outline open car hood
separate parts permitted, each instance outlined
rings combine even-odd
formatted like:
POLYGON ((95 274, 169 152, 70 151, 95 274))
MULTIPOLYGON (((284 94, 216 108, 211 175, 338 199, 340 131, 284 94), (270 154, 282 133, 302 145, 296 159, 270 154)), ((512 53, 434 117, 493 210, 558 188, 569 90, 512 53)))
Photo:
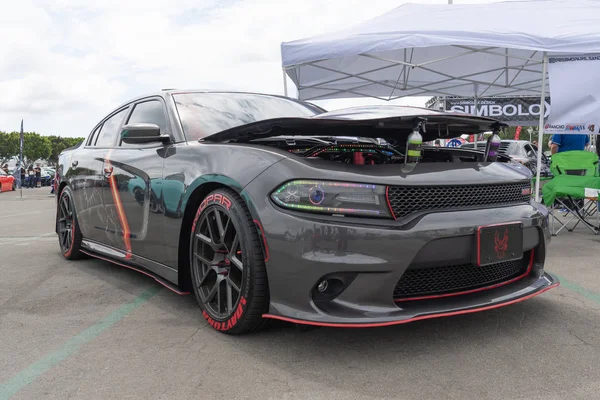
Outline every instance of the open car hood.
POLYGON ((427 120, 421 132, 425 142, 439 138, 453 138, 465 134, 475 134, 492 130, 492 126, 500 123, 492 118, 474 116, 455 112, 445 112, 422 108, 395 106, 374 106, 372 107, 358 107, 328 112, 305 118, 288 117, 263 120, 231 128, 205 137, 200 141, 213 142, 247 142, 257 139, 284 135, 291 136, 353 136, 375 138, 381 138, 397 141, 405 139, 412 131, 416 123, 421 119, 427 120))

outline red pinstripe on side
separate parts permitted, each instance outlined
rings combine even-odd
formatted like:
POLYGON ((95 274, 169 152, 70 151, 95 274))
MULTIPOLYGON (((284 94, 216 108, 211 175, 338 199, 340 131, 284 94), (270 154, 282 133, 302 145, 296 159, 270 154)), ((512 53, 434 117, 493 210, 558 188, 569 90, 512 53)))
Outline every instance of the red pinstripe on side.
POLYGON ((543 293, 546 291, 559 286, 559 282, 530 295, 504 303, 490 306, 481 307, 465 310, 420 316, 404 320, 376 323, 354 324, 334 323, 318 322, 301 320, 270 314, 263 314, 262 318, 270 318, 298 324, 325 327, 350 328, 359 328, 380 327, 398 325, 417 321, 443 317, 467 314, 499 308, 524 301, 543 293))
MULTIPOLYGON (((126 259, 130 259, 132 255, 131 239, 130 241, 131 234, 129 225, 126 216, 118 190, 117 182, 113 174, 111 173, 108 179, 108 182, 110 187, 113 200, 115 204, 121 227, 123 234, 125 248, 126 254, 126 259)), ((113 167, 110 160, 110 156, 112 152, 112 149, 110 149, 106 156, 105 162, 106 166, 112 170, 113 167)))

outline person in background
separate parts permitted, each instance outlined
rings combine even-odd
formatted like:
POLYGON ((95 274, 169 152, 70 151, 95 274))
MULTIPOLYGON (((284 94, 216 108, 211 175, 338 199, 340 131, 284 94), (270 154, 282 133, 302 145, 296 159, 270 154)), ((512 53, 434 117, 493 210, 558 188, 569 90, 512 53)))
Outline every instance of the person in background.
POLYGON ((33 165, 30 165, 27 172, 28 178, 28 188, 34 188, 35 175, 33 167, 33 165))
POLYGON ((35 170, 34 168, 35 174, 35 183, 36 187, 41 187, 41 169, 39 165, 36 165, 35 170))
POLYGON ((20 188, 24 187, 25 183, 26 172, 24 166, 21 166, 20 169, 20 188))
POLYGON ((21 172, 20 163, 19 165, 17 162, 16 167, 13 173, 13 177, 15 178, 16 187, 19 188, 21 187, 21 172))
POLYGON ((562 152, 578 150, 584 151, 589 144, 590 140, 589 135, 583 134, 553 134, 551 141, 551 153, 554 154, 562 152))

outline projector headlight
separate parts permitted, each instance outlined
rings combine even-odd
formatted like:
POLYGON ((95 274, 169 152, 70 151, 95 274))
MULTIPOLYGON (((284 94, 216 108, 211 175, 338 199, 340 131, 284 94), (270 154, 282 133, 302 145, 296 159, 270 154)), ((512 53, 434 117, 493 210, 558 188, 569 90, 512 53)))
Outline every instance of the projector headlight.
POLYGON ((284 184, 271 194, 271 199, 280 207, 293 210, 316 213, 382 218, 392 218, 386 198, 386 186, 378 185, 342 182, 313 180, 294 180, 284 184))

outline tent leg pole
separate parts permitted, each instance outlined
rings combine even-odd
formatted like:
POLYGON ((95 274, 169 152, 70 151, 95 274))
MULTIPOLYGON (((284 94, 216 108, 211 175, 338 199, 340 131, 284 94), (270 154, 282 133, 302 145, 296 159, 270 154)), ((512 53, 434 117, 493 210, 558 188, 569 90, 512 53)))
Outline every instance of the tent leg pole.
POLYGON ((284 96, 287 97, 288 97, 287 79, 286 72, 285 68, 282 70, 283 74, 283 80, 284 96))
POLYGON ((543 142, 544 124, 545 108, 546 86, 546 79, 548 64, 548 57, 547 52, 544 52, 543 55, 542 78, 542 82, 540 104, 539 129, 537 160, 536 178, 535 187, 535 198, 536 202, 540 203, 540 188, 541 166, 542 160, 543 142))

